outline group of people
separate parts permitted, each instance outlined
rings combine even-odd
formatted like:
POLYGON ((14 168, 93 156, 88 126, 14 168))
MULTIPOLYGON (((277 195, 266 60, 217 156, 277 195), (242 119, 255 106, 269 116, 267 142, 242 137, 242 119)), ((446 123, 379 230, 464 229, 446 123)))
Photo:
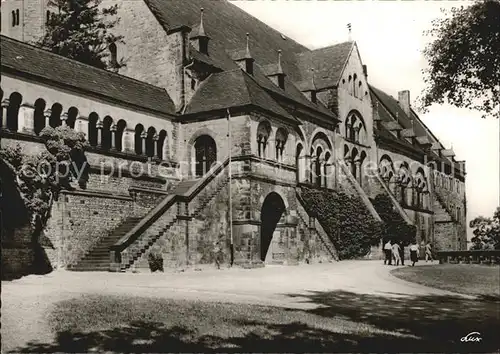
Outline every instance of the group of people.
MULTIPOLYGON (((397 241, 393 241, 389 240, 384 246, 384 251, 385 255, 384 264, 392 265, 393 263, 398 266, 401 263, 404 267, 404 246, 400 246, 400 243, 397 241)), ((409 246, 410 254, 410 259, 413 267, 417 261, 420 255, 419 247, 414 239, 409 246)), ((425 246, 425 258, 426 262, 433 260, 432 253, 431 244, 428 242, 425 246)))

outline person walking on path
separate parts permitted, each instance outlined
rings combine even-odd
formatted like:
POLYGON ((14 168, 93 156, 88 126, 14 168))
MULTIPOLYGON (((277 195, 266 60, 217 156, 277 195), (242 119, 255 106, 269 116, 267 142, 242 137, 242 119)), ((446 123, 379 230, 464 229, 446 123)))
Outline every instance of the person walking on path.
POLYGON ((395 264, 396 265, 398 266, 400 262, 401 261, 399 251, 400 253, 400 247, 398 243, 396 241, 392 246, 392 256, 394 260, 395 264))
POLYGON ((399 250, 399 254, 401 262, 401 265, 404 266, 405 254, 404 248, 405 248, 404 244, 402 242, 399 250))
POLYGON ((430 259, 431 263, 433 261, 431 245, 430 242, 426 242, 428 243, 425 246, 425 258, 426 262, 430 259))
POLYGON ((410 257, 412 264, 413 267, 417 261, 418 263, 419 252, 419 248, 416 242, 417 241, 412 241, 411 245, 410 246, 410 257))
POLYGON ((384 255, 385 253, 384 266, 387 262, 389 266, 390 265, 392 264, 392 247, 390 239, 384 246, 384 255))

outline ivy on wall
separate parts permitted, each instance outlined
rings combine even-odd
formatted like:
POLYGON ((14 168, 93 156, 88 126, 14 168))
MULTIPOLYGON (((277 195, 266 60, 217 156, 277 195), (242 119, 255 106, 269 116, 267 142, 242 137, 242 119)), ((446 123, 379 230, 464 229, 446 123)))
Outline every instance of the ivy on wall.
POLYGON ((395 210, 391 200, 386 194, 381 194, 372 199, 371 198, 372 203, 380 217, 384 222, 383 236, 384 242, 390 241, 397 242, 402 246, 407 246, 416 238, 416 227, 405 222, 399 213, 395 210))
POLYGON ((301 194, 308 212, 319 221, 324 229, 337 249, 340 259, 351 259, 365 256, 370 250, 371 246, 378 245, 383 234, 384 227, 382 223, 374 219, 362 202, 355 196, 351 196, 339 191, 317 189, 306 186, 300 186, 301 194))

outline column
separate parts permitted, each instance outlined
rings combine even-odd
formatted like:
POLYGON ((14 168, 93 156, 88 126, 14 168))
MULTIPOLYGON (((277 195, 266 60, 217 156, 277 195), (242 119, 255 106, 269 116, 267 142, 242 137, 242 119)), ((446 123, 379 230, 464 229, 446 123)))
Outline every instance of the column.
POLYGON ((146 157, 146 145, 147 131, 146 133, 145 131, 141 133, 142 151, 142 155, 145 155, 146 157))
POLYGON ((25 103, 20 106, 18 116, 18 131, 21 132, 31 134, 35 133, 34 132, 34 106, 25 103))
POLYGON ((6 99, 1 102, 2 116, 2 129, 5 130, 7 129, 7 115, 9 103, 9 99, 6 99))
POLYGON ((122 135, 122 151, 126 153, 132 153, 134 149, 133 149, 131 141, 132 137, 134 133, 133 131, 127 128, 126 127, 122 135))
POLYGON ((50 117, 52 113, 51 109, 47 109, 47 111, 46 109, 44 113, 45 119, 45 127, 49 127, 50 125, 50 117))
POLYGON ((67 122, 68 116, 67 112, 64 112, 61 116, 61 126, 65 127, 67 126, 67 122))
POLYGON ((360 186, 362 184, 361 173, 361 162, 362 161, 358 160, 354 162, 355 164, 356 179, 360 186))
POLYGON ((101 148, 102 144, 102 136, 103 122, 100 120, 99 120, 96 125, 97 131, 97 145, 95 145, 99 148, 101 148))
POLYGON ((88 139, 88 117, 84 116, 78 116, 75 122, 75 130, 84 134, 87 141, 88 139))
POLYGON ((156 159, 158 158, 158 142, 159 138, 158 134, 155 134, 153 137, 153 158, 156 159))
POLYGON ((116 150, 116 140, 115 142, 116 136, 116 132, 117 128, 116 124, 114 124, 110 127, 111 135, 111 143, 110 141, 111 150, 116 150))

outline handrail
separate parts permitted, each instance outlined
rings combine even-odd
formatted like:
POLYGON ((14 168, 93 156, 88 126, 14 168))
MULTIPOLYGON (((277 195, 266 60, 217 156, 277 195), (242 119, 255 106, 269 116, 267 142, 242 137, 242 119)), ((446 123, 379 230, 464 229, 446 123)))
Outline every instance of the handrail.
POLYGON ((358 194, 369 211, 376 221, 382 222, 382 220, 366 194, 349 170, 348 170, 346 165, 342 162, 342 161, 338 160, 336 162, 336 166, 340 166, 340 167, 349 180, 356 190, 358 194))
POLYGON ((133 243, 143 231, 158 219, 160 215, 164 213, 169 207, 173 205, 176 201, 175 195, 170 195, 163 199, 160 203, 141 219, 141 221, 129 231, 119 240, 110 248, 114 251, 121 251, 133 243))
POLYGON ((176 196, 182 201, 190 201, 210 182, 229 164, 229 157, 224 162, 213 167, 205 174, 205 178, 202 178, 195 183, 190 189, 183 194, 176 196))
POLYGON ((395 206, 401 216, 407 224, 412 225, 413 225, 413 223, 409 217, 406 212, 399 203, 395 197, 384 182, 379 174, 377 172, 376 177, 378 181, 386 192, 391 200, 393 205, 395 206))
POLYGON ((145 216, 141 219, 142 220, 111 247, 111 251, 122 251, 138 239, 142 232, 155 222, 167 209, 176 203, 182 201, 186 202, 191 200, 210 182, 228 165, 229 159, 226 159, 222 164, 215 166, 202 178, 185 193, 181 195, 177 195, 173 194, 168 196, 163 200, 145 216))

